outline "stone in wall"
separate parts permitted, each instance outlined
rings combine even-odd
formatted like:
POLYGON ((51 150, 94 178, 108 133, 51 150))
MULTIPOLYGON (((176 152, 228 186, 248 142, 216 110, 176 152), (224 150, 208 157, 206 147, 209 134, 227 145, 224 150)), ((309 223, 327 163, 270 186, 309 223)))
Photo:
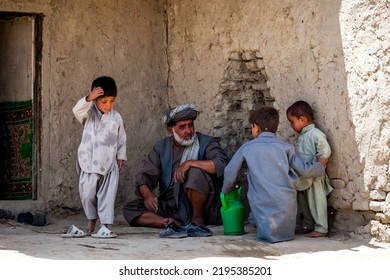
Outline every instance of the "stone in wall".
POLYGON ((244 143, 252 138, 251 134, 250 125, 248 121, 249 112, 260 105, 271 105, 274 100, 270 93, 267 83, 267 78, 263 61, 259 51, 251 50, 241 50, 239 51, 232 51, 229 55, 229 59, 227 62, 224 77, 221 82, 219 94, 220 98, 218 102, 215 106, 216 112, 216 120, 214 123, 214 128, 218 133, 222 147, 225 149, 230 158, 238 148, 244 143))

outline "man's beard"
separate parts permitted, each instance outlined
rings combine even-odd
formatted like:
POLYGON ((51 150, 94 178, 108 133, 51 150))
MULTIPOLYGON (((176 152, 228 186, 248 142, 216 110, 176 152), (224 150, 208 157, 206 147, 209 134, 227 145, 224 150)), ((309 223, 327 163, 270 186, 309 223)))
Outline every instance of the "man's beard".
POLYGON ((195 136, 194 138, 195 134, 191 137, 192 138, 187 140, 182 138, 174 131, 176 130, 172 129, 174 138, 180 145, 185 146, 189 146, 193 144, 194 142, 195 136))

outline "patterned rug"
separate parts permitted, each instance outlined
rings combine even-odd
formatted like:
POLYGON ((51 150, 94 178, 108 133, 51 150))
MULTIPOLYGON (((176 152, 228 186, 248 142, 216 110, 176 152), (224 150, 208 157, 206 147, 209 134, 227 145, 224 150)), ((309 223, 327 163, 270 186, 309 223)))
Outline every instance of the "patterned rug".
POLYGON ((33 133, 32 124, 32 100, 19 102, 4 102, 0 103, 0 147, 2 156, 0 158, 0 200, 19 200, 32 199, 32 137, 33 133))

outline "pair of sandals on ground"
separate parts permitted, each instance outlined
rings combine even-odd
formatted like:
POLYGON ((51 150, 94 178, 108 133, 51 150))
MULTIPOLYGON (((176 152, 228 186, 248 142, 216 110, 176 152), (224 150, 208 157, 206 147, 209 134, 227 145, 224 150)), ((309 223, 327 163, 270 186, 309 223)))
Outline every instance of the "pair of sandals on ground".
POLYGON ((96 238, 113 238, 117 237, 117 235, 111 231, 105 226, 101 226, 101 227, 98 232, 94 234, 91 232, 86 232, 78 228, 74 225, 72 225, 65 234, 61 234, 61 237, 68 238, 78 238, 82 237, 89 236, 96 238))
POLYGON ((208 228, 204 226, 198 225, 194 223, 189 223, 188 225, 184 226, 180 226, 174 223, 170 223, 166 228, 159 233, 159 237, 162 238, 174 238, 195 237, 205 237, 212 236, 213 232, 208 228))

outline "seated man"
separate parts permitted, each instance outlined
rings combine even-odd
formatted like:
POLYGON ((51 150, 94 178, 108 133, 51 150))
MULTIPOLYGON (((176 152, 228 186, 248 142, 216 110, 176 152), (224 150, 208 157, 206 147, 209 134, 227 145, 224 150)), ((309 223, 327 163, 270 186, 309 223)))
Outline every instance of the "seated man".
POLYGON ((220 224, 220 194, 223 181, 223 172, 228 160, 226 155, 216 139, 195 131, 194 121, 200 113, 195 104, 186 104, 165 111, 163 117, 164 123, 170 136, 159 141, 150 152, 142 169, 136 176, 136 194, 139 198, 126 204, 123 210, 124 216, 130 226, 140 226, 164 228, 160 233, 160 237, 211 236, 213 231, 204 226, 208 224, 220 224), (158 197, 154 191, 158 185, 158 197))

